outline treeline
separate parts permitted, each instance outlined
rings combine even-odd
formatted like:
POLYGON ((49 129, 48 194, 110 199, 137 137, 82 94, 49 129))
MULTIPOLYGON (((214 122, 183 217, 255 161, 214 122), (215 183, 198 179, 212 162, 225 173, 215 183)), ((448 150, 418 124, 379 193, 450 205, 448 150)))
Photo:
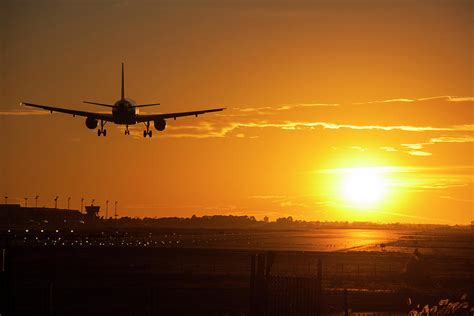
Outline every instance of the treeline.
POLYGON ((108 220, 120 226, 136 226, 159 227, 188 228, 221 228, 230 229, 253 228, 279 229, 338 228, 363 228, 380 229, 427 228, 440 227, 443 225, 390 223, 383 224, 368 222, 329 221, 312 221, 294 220, 291 216, 278 218, 274 221, 270 221, 267 216, 262 220, 257 220, 254 216, 216 215, 212 215, 198 216, 194 215, 187 218, 177 217, 151 218, 150 217, 140 218, 123 217, 116 220, 108 220))

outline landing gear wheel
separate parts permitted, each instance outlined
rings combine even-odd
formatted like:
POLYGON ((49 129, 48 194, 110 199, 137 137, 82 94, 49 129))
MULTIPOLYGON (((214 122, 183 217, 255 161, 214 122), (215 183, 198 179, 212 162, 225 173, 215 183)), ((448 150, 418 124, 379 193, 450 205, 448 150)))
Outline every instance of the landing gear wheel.
POLYGON ((146 137, 147 136, 147 132, 146 129, 143 133, 143 137, 146 137))
POLYGON ((105 137, 107 133, 106 129, 104 129, 103 132, 103 136, 105 137))
POLYGON ((148 132, 148 135, 151 139, 152 135, 152 131, 151 130, 148 132))
POLYGON ((101 135, 101 131, 99 128, 97 133, 100 138, 101 135))

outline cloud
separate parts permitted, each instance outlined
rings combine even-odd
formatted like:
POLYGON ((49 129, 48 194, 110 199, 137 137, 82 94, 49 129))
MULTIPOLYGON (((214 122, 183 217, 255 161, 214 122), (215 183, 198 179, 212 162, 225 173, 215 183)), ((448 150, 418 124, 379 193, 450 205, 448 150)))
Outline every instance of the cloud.
POLYGON ((318 128, 327 129, 332 129, 336 130, 341 129, 364 130, 397 131, 419 132, 436 131, 470 131, 474 129, 474 126, 469 125, 446 127, 419 126, 397 125, 363 125, 341 124, 326 122, 305 122, 297 121, 275 122, 264 120, 266 121, 244 122, 206 122, 205 125, 189 126, 178 126, 168 128, 172 132, 167 134, 163 134, 164 137, 187 137, 198 138, 223 137, 235 130, 240 128, 259 129, 271 128, 294 131, 301 130, 313 130, 318 128))
POLYGON ((233 109, 240 112, 253 112, 274 111, 285 111, 290 110, 296 108, 305 108, 328 107, 336 107, 341 105, 337 103, 297 103, 293 104, 284 104, 274 107, 269 106, 261 107, 236 108, 233 109))
POLYGON ((473 203, 474 201, 473 199, 465 199, 457 198, 450 196, 440 196, 439 198, 443 199, 447 199, 460 202, 473 203))
POLYGON ((421 151, 422 148, 423 150, 426 146, 430 146, 435 144, 444 143, 470 143, 474 142, 474 136, 442 136, 438 137, 430 138, 429 141, 421 143, 405 144, 401 144, 401 146, 412 150, 405 152, 409 154, 416 156, 431 156, 431 153, 425 151, 421 151))
POLYGON ((356 150, 362 152, 367 151, 367 149, 363 147, 359 146, 351 146, 350 149, 356 150))
POLYGON ((397 152, 398 150, 393 147, 392 147, 386 146, 388 147, 379 147, 380 149, 388 152, 397 152))
POLYGON ((247 198, 252 199, 264 199, 262 200, 271 199, 278 199, 285 198, 285 196, 281 195, 253 195, 255 196, 250 196, 247 198))
POLYGON ((474 97, 469 96, 465 97, 455 96, 437 96, 435 97, 428 97, 416 99, 414 100, 418 101, 437 100, 442 100, 450 102, 474 102, 474 97))
POLYGON ((432 154, 432 153, 424 151, 414 150, 410 151, 407 152, 407 153, 414 156, 431 156, 432 154))
POLYGON ((440 100, 450 102, 474 102, 474 97, 468 96, 461 97, 459 96, 433 96, 435 97, 413 98, 415 99, 403 98, 399 98, 380 100, 353 103, 351 104, 358 105, 368 104, 387 103, 409 103, 427 101, 436 100, 440 100))
POLYGON ((416 150, 424 148, 424 145, 427 143, 419 143, 417 144, 401 144, 402 146, 410 149, 414 149, 416 150))
POLYGON ((0 116, 30 116, 47 115, 51 113, 47 111, 38 111, 34 110, 28 111, 15 110, 13 111, 0 111, 0 116))
POLYGON ((467 143, 474 142, 474 137, 472 136, 460 136, 456 137, 448 136, 440 136, 442 137, 431 138, 429 141, 430 144, 439 143, 467 143))
POLYGON ((417 100, 413 99, 397 98, 399 99, 395 99, 377 100, 373 101, 361 102, 352 103, 352 104, 357 105, 371 104, 382 103, 388 103, 403 102, 407 103, 408 102, 417 102, 415 101, 417 100))
MULTIPOLYGON (((259 129, 277 129, 289 131, 298 131, 324 129, 329 130, 345 129, 359 131, 398 131, 419 133, 424 132, 438 132, 442 133, 461 132, 474 132, 474 122, 464 121, 468 124, 460 124, 444 125, 441 121, 436 125, 427 123, 422 124, 415 120, 416 123, 398 124, 389 123, 385 124, 367 124, 367 117, 352 117, 352 108, 344 108, 353 104, 315 102, 302 102, 290 104, 281 104, 276 106, 244 107, 230 108, 224 112, 210 115, 203 115, 196 124, 188 125, 180 125, 181 122, 169 125, 165 133, 160 134, 160 138, 218 138, 230 136, 241 138, 254 138, 260 136, 257 134, 259 129), (317 109, 319 108, 337 108, 338 113, 328 109, 316 114, 322 119, 316 121, 304 120, 300 118, 306 118, 310 115, 294 117, 294 113, 288 113, 293 109, 317 109), (254 129, 257 133, 250 134, 247 130, 254 129)), ((474 97, 466 96, 436 96, 415 99, 407 98, 395 98, 375 101, 361 102, 356 104, 391 103, 413 103, 434 100, 440 100, 444 102, 474 102, 474 97)), ((456 142, 472 142, 472 136, 467 136, 461 139, 457 136, 444 135, 439 137, 433 137, 427 143, 456 142)), ((0 115, 11 116, 46 115, 49 111, 3 111, 0 115)), ((130 126, 131 138, 142 139, 143 126, 139 125, 130 126)), ((390 151, 397 151, 394 146, 384 146, 381 150, 390 151)), ((419 148, 404 146, 414 150, 411 154, 419 155, 419 148)), ((391 117, 385 113, 384 118, 391 117)), ((124 126, 118 128, 123 132, 124 126)))

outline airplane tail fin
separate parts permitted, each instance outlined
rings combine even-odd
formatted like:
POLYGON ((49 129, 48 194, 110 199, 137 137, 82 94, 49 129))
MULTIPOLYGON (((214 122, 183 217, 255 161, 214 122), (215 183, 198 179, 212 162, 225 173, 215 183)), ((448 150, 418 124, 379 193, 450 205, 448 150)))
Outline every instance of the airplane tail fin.
POLYGON ((124 64, 122 61, 122 68, 121 85, 121 99, 123 100, 125 97, 124 79, 124 64))

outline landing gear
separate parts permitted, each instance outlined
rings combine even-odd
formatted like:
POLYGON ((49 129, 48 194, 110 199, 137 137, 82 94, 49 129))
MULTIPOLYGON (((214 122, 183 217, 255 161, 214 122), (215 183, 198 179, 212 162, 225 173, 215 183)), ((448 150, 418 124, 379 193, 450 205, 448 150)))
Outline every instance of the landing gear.
POLYGON ((105 123, 102 119, 100 122, 100 128, 98 130, 98 136, 99 136, 103 135, 105 138, 106 134, 106 129, 104 129, 105 123))
POLYGON ((150 123, 149 121, 145 123, 144 123, 146 127, 146 130, 144 130, 143 135, 143 137, 145 137, 149 136, 151 139, 152 135, 152 131, 148 128, 150 127, 150 123))
POLYGON ((128 128, 128 125, 126 125, 125 135, 130 135, 130 132, 128 128))

